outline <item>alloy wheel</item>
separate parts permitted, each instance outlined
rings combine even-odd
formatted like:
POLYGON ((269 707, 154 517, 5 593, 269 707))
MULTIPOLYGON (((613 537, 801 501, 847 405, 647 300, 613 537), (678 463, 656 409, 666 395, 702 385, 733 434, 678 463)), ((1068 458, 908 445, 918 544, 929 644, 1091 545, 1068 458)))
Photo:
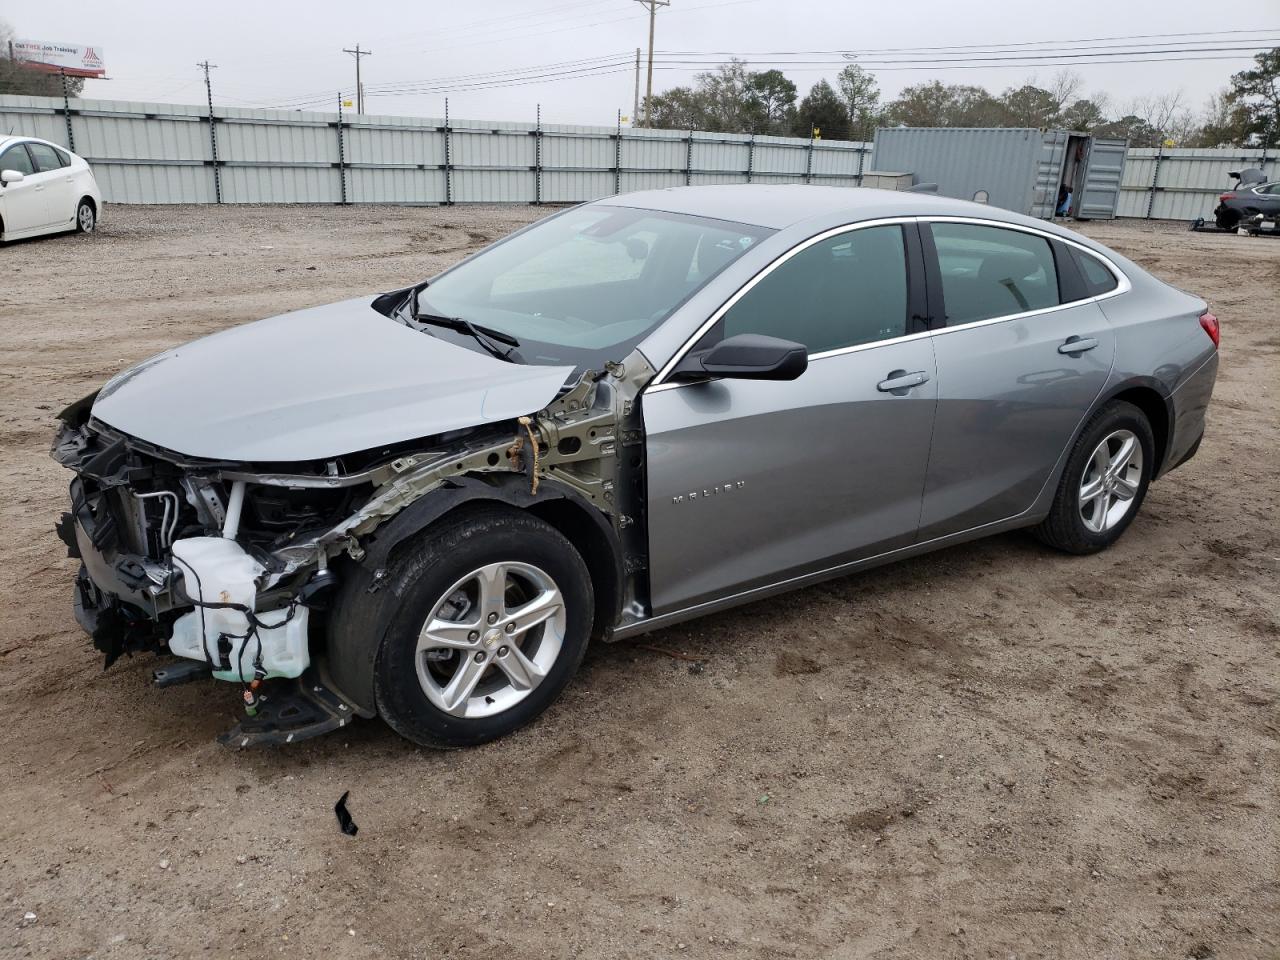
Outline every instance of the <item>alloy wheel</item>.
POLYGON ((88 233, 93 231, 95 223, 95 216, 93 208, 89 204, 85 203, 80 205, 77 212, 77 218, 79 227, 82 232, 88 233))
POLYGON ((414 663, 421 688, 433 706, 453 716, 471 718, 490 716, 514 707, 542 682, 553 667, 563 645, 568 615, 560 589, 546 572, 528 563, 505 562, 488 564, 459 579, 438 601, 419 632, 414 663))
POLYGON ((1110 434, 1098 444, 1086 464, 1079 491, 1079 512, 1085 527, 1092 533, 1103 533, 1115 527, 1131 510, 1142 480, 1143 456, 1141 443, 1131 430, 1121 429, 1110 434))

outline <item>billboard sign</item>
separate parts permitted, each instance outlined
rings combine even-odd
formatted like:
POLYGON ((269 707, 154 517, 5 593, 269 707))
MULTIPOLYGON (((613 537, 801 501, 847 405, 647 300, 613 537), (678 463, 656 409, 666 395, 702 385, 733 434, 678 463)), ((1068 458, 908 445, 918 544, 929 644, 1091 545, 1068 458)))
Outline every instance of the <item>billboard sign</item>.
POLYGON ((11 44, 11 55, 14 60, 21 61, 29 68, 52 73, 65 72, 67 76, 102 78, 106 73, 101 47, 52 42, 14 39, 11 44))

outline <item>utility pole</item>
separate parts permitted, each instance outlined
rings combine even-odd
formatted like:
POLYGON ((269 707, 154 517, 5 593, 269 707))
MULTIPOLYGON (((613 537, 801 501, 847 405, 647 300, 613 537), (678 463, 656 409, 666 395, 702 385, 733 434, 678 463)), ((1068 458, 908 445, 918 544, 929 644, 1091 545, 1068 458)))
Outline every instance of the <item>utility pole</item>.
POLYGON ((646 128, 650 127, 653 69, 654 38, 655 34, 656 9, 660 6, 664 7, 670 5, 670 0, 636 0, 649 10, 649 36, 646 96, 644 110, 644 124, 646 128))
POLYGON ((635 82, 634 105, 632 115, 632 123, 633 127, 639 124, 640 71, 641 59, 641 49, 637 46, 635 58, 635 82))
POLYGON ((215 203, 222 203, 221 189, 216 136, 216 126, 212 101, 210 71, 218 66, 205 61, 196 64, 198 68, 203 70, 206 88, 211 147, 211 156, 213 169, 215 193, 215 203))
POLYGON ((364 111, 363 88, 361 81, 361 66, 360 61, 363 56, 372 55, 372 51, 362 50, 358 42, 354 50, 343 48, 343 52, 353 55, 355 60, 356 72, 356 112, 361 115, 364 111))

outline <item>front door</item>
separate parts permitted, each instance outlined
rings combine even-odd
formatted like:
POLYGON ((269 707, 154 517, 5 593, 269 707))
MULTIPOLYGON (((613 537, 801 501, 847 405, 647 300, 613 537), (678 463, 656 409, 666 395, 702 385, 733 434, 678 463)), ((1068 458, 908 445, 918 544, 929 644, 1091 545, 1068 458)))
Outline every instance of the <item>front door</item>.
POLYGON ((655 616, 773 584, 910 544, 917 528, 938 387, 930 338, 908 339, 913 299, 914 226, 894 223, 857 228, 812 240, 773 265, 731 303, 692 349, 697 351, 740 333, 762 333, 806 344, 811 357, 807 371, 795 381, 727 380, 657 384, 642 397, 647 444, 651 600, 655 616))
POLYGON ((1099 306, 1090 299, 1065 304, 1073 283, 1059 283, 1059 270, 1074 271, 1064 244, 1056 255, 1049 239, 1038 233, 970 223, 936 222, 931 227, 944 300, 946 327, 934 336, 939 386, 938 408, 919 534, 923 542, 1017 516, 1032 505, 1110 375, 1116 340, 1099 306))
POLYGON ((24 174, 24 180, 17 182, 11 182, 0 187, 0 195, 3 199, 2 211, 5 233, 12 234, 37 229, 47 224, 47 208, 44 196, 45 185, 40 179, 24 144, 20 143, 7 149, 0 156, 0 171, 13 170, 24 174))

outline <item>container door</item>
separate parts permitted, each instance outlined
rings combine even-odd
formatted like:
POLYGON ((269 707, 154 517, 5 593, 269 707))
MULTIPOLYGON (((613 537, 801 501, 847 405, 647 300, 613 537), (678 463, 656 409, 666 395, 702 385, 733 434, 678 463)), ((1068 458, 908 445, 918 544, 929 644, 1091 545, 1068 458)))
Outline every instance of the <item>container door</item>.
POLYGON ((1074 214, 1077 219, 1112 219, 1116 215, 1127 148, 1127 139, 1091 138, 1083 180, 1083 188, 1074 203, 1074 214))
POLYGON ((1044 131, 1040 155, 1037 160, 1035 181, 1030 206, 1027 212, 1030 216, 1042 219, 1052 219, 1055 211, 1069 136, 1066 131, 1056 130, 1044 131))

